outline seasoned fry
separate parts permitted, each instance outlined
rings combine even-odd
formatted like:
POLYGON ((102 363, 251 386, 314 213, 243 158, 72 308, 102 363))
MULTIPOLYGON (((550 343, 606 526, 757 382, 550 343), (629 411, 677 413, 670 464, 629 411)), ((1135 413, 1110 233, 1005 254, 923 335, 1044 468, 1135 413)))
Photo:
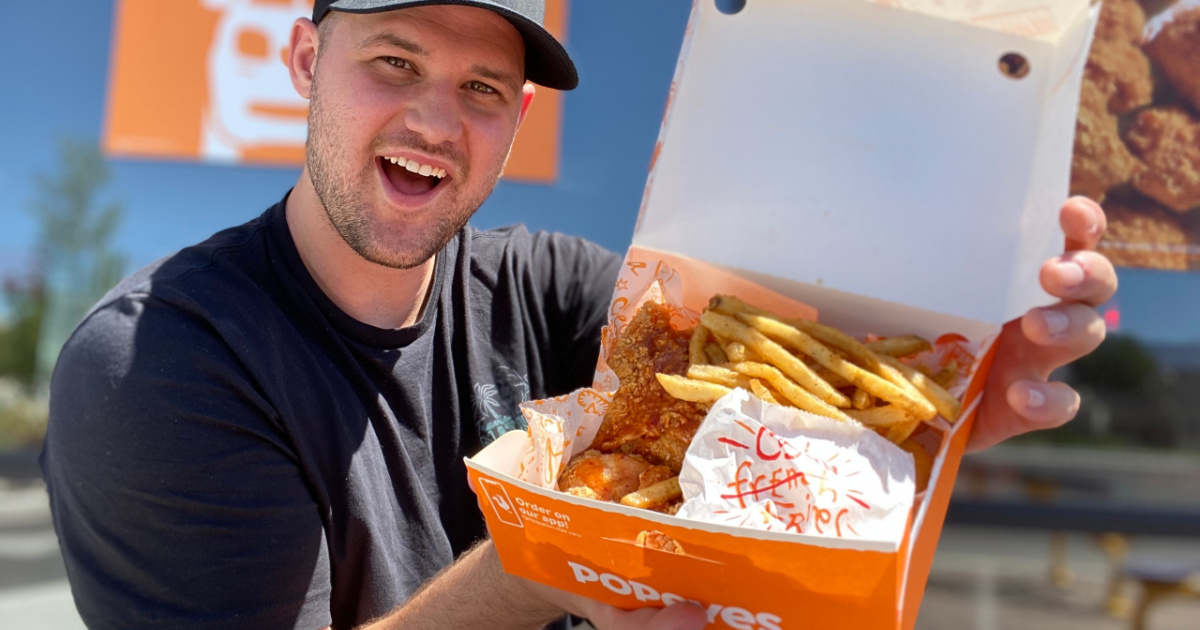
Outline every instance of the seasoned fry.
POLYGON ((796 407, 808 412, 840 420, 848 420, 847 416, 838 409, 828 404, 786 377, 781 371, 773 366, 762 363, 750 362, 743 362, 729 365, 734 370, 751 377, 765 380, 769 384, 796 407))
MULTIPOLYGON (((852 383, 841 376, 822 366, 813 359, 806 356, 805 359, 809 359, 812 363, 816 365, 815 370, 816 374, 832 386, 839 389, 851 387, 855 387, 852 383)), ((805 364, 808 365, 808 360, 805 364)))
POLYGON ((868 392, 861 388, 856 388, 852 397, 851 397, 853 409, 862 410, 871 408, 874 404, 874 397, 868 392))
POLYGON ((866 347, 879 354, 897 357, 908 356, 933 349, 930 342, 916 335, 904 335, 865 343, 866 347))
POLYGON ((766 402, 774 404, 781 404, 764 385, 759 379, 750 379, 749 384, 751 392, 756 396, 766 402))
POLYGON ((868 370, 877 371, 878 358, 864 344, 853 337, 833 327, 813 321, 795 318, 784 318, 767 310, 750 305, 733 296, 717 295, 710 300, 709 308, 736 317, 738 313, 757 315, 773 319, 791 326, 819 341, 832 347, 843 351, 852 359, 868 370))
POLYGON ((760 332, 783 341, 815 359, 823 365, 846 379, 856 386, 865 389, 874 396, 900 406, 917 418, 932 419, 937 413, 935 407, 916 392, 899 385, 892 383, 845 360, 806 334, 786 324, 770 318, 742 312, 736 317, 760 332))
POLYGON ((709 363, 715 365, 726 363, 728 360, 726 355, 720 344, 715 342, 711 342, 706 344, 704 351, 709 363))
POLYGON ((879 359, 867 346, 853 337, 833 327, 816 322, 799 319, 780 319, 785 323, 807 334, 817 340, 844 354, 853 361, 857 362, 862 367, 870 371, 877 372, 879 359))
POLYGON ((933 404, 939 414, 949 422, 955 423, 961 414, 961 403, 941 386, 936 380, 890 356, 884 356, 880 359, 898 371, 911 382, 916 389, 933 404))
POLYGON ((895 444, 900 444, 909 438, 913 433, 921 424, 921 420, 913 419, 908 422, 904 422, 893 425, 884 437, 895 444))
POLYGON ((689 342, 689 363, 692 365, 698 365, 705 364, 708 358, 704 351, 709 338, 709 330, 703 326, 698 324, 694 329, 689 342))
POLYGON ((884 405, 865 410, 846 410, 846 414, 866 426, 873 427, 891 427, 897 424, 909 423, 913 418, 895 405, 884 405))
POLYGON ((739 387, 748 388, 750 379, 735 371, 726 367, 711 365, 691 365, 688 370, 687 375, 689 379, 713 383, 731 388, 739 387))
MULTIPOLYGON (((781 346, 757 331, 731 317, 710 310, 703 314, 701 320, 705 326, 718 333, 740 342, 764 358, 801 386, 811 392, 819 399, 828 405, 845 408, 850 406, 850 399, 815 374, 811 369, 781 346)), ((791 399, 789 394, 776 386, 786 396, 791 399)))
POLYGON ((730 362, 741 362, 747 360, 747 351, 745 345, 739 342, 730 342, 723 348, 726 356, 730 362))
POLYGON ((748 304, 735 296, 725 295, 714 295, 710 300, 709 305, 709 309, 717 311, 730 316, 735 316, 738 312, 743 312, 774 317, 775 315, 763 309, 758 308, 748 304))
POLYGON ((647 486, 621 497, 620 503, 627 506, 644 509, 653 509, 661 507, 680 497, 681 492, 677 475, 676 476, 660 482, 647 486))
POLYGON ((944 388, 950 388, 958 376, 958 368, 957 361, 951 360, 945 367, 936 374, 933 374, 931 377, 936 383, 944 388))
POLYGON ((712 383, 669 374, 657 373, 656 377, 658 381, 671 396, 681 400, 700 403, 712 403, 731 391, 731 388, 712 383))

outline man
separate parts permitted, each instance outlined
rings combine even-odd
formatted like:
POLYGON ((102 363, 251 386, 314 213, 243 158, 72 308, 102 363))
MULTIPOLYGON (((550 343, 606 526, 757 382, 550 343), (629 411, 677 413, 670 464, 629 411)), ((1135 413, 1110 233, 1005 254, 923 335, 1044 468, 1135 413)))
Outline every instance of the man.
MULTIPOLYGON (((572 612, 603 628, 699 628, 704 612, 687 605, 627 612, 507 576, 488 542, 460 460, 516 423, 519 400, 562 393, 588 382, 619 258, 583 241, 514 229, 478 232, 464 224, 493 189, 537 83, 570 89, 576 73, 564 50, 540 27, 541 3, 531 0, 484 1, 318 0, 312 20, 296 20, 288 63, 295 89, 311 102, 307 166, 285 199, 258 218, 134 274, 99 303, 65 347, 57 369, 43 466, 76 603, 86 622, 97 627, 210 627, 533 628, 572 612)), ((1030 313, 1005 328, 971 447, 984 448, 1020 432, 1058 425, 1073 416, 1078 398, 1067 386, 1044 382, 1052 369, 1095 348, 1104 329, 1092 306, 1108 299, 1117 284, 1110 263, 1089 250, 1104 232, 1104 215, 1094 203, 1074 198, 1061 211, 1069 252, 1043 267, 1041 283, 1065 303, 1030 313)))

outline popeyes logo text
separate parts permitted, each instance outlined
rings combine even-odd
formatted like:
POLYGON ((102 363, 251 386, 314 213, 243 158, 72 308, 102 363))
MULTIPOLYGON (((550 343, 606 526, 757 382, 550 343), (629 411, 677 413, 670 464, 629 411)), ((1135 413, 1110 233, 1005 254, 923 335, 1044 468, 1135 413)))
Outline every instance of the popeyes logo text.
POLYGON ((782 617, 766 612, 754 613, 743 608, 712 603, 707 605, 702 602, 691 600, 669 592, 661 592, 646 584, 633 580, 628 580, 612 573, 603 573, 579 563, 567 561, 576 581, 581 584, 597 584, 617 595, 630 596, 640 603, 660 602, 665 606, 686 602, 692 603, 705 609, 709 623, 716 623, 718 619, 728 626, 737 630, 781 630, 782 617))

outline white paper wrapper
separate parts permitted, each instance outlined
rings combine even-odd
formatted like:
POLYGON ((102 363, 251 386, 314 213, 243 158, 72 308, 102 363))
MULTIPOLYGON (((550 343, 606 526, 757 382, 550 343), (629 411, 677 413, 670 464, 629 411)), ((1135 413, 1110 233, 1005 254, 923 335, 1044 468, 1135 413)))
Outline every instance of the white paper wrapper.
POLYGON ((904 534, 915 491, 915 475, 912 457, 874 432, 861 426, 822 417, 791 408, 766 403, 738 388, 715 403, 688 450, 679 479, 685 500, 677 515, 689 519, 766 530, 842 538, 853 538, 898 543, 904 534))

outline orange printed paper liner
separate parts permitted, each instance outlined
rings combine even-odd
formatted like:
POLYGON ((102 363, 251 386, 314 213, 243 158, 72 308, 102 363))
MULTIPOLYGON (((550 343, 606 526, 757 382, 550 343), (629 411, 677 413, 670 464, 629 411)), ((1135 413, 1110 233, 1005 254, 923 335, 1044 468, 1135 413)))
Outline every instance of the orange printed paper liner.
MULTIPOLYGON (((543 488, 554 489, 560 472, 573 455, 586 449, 593 441, 619 383, 606 361, 620 333, 645 302, 654 301, 668 310, 674 328, 685 329, 694 327, 711 294, 717 292, 741 296, 753 296, 752 304, 786 316, 815 320, 816 310, 751 282, 687 259, 671 256, 671 262, 688 269, 690 274, 704 274, 692 281, 705 289, 703 293, 685 292, 682 274, 663 258, 654 257, 652 252, 630 250, 615 287, 607 325, 603 330, 600 356, 592 387, 553 398, 525 402, 521 407, 528 424, 531 447, 524 455, 518 473, 519 479, 543 488)), ((950 333, 937 338, 933 351, 924 353, 911 362, 938 371, 953 362, 958 367, 960 379, 949 391, 961 398, 982 356, 978 345, 958 334, 950 333)), ((953 428, 939 418, 943 439, 936 453, 941 451, 953 428)), ((916 500, 919 505, 923 498, 919 495, 916 500)))

